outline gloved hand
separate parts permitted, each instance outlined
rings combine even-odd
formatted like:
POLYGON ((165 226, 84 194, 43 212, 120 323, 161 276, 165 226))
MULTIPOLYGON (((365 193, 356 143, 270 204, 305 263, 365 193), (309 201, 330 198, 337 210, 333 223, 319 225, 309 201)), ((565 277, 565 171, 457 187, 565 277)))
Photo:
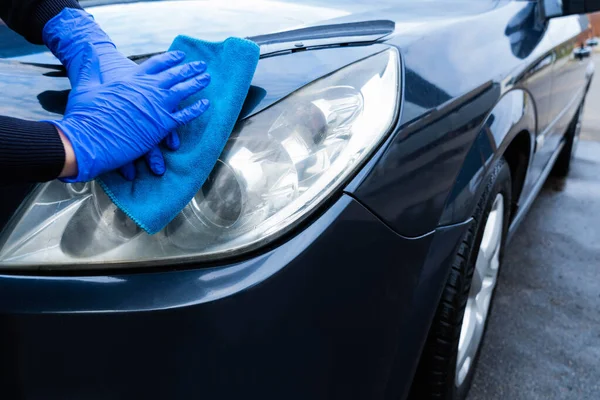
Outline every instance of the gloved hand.
POLYGON ((199 116, 208 108, 208 100, 204 99, 182 110, 177 109, 179 102, 205 88, 211 77, 203 73, 207 67, 202 61, 180 65, 186 54, 176 51, 156 56, 136 67, 113 82, 103 83, 98 56, 94 46, 86 45, 81 49, 80 72, 74 77, 73 88, 70 94, 64 118, 59 121, 47 121, 57 126, 68 139, 74 151, 78 169, 78 175, 61 179, 66 182, 88 181, 105 172, 118 168, 150 151, 170 132, 199 116))
MULTIPOLYGON (((86 44, 91 44, 95 49, 98 55, 103 84, 118 80, 121 76, 126 75, 136 68, 137 64, 120 53, 110 38, 99 26, 91 15, 82 10, 65 8, 45 25, 43 32, 43 40, 47 46, 66 68, 72 86, 74 87, 81 69, 81 59, 86 44)), ((155 145, 145 156, 147 164, 151 171, 157 175, 162 175, 165 171, 165 162, 159 147, 155 145)), ((169 150, 177 150, 181 144, 175 130, 169 133, 162 142, 169 150)), ((120 168, 121 173, 127 180, 133 180, 136 175, 135 165, 131 161, 120 168)))

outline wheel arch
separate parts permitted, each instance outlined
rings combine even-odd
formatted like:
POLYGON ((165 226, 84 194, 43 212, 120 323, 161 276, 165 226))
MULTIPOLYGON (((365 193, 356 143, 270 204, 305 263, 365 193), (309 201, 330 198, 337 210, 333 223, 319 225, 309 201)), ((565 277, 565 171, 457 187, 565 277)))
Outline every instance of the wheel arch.
POLYGON ((503 95, 489 113, 482 124, 474 142, 465 159, 446 201, 438 226, 450 225, 469 219, 473 212, 483 189, 482 186, 491 172, 490 168, 498 158, 504 157, 509 165, 513 182, 512 216, 519 205, 520 199, 524 198, 523 191, 534 151, 537 120, 535 104, 531 95, 528 91, 519 88, 511 90, 503 95))
POLYGON ((504 152, 503 156, 509 166, 511 172, 512 186, 511 218, 515 215, 519 206, 525 184, 527 173, 532 158, 533 142, 530 131, 522 130, 513 138, 504 152))

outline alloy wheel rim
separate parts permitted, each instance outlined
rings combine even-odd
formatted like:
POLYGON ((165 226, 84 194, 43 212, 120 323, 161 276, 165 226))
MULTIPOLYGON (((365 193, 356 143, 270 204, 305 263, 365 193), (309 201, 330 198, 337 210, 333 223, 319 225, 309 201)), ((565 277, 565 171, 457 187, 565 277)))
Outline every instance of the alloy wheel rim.
POLYGON ((497 282, 504 223, 504 196, 499 192, 494 201, 485 226, 474 269, 471 285, 461 328, 458 350, 455 381, 457 387, 461 386, 471 368, 480 345, 489 311, 492 294, 497 282))

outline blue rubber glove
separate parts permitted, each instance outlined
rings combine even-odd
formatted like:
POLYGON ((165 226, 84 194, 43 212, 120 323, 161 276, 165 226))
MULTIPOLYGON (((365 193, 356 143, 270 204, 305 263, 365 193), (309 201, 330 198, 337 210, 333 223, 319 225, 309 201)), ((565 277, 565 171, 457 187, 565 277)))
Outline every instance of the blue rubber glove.
MULTIPOLYGON (((95 49, 98 55, 103 84, 118 80, 122 76, 128 74, 138 65, 120 53, 110 38, 99 26, 91 15, 80 9, 65 8, 45 25, 43 32, 43 39, 47 46, 66 68, 72 86, 74 87, 81 69, 81 55, 86 44, 91 44, 95 49)), ((160 147, 156 146, 145 154, 146 163, 152 172, 157 175, 163 175, 166 169, 164 160, 160 147)), ((174 130, 163 140, 163 144, 170 150, 177 150, 181 144, 177 135, 174 130)), ((120 172, 127 180, 134 180, 136 175, 135 165, 131 162, 120 168, 120 172)))
POLYGON ((203 73, 207 67, 202 61, 179 65, 186 56, 183 52, 169 52, 152 58, 112 82, 103 83, 98 56, 93 46, 87 45, 82 48, 78 63, 80 68, 70 94, 64 117, 61 121, 47 121, 58 127, 72 144, 79 172, 76 176, 61 179, 66 182, 88 181, 103 173, 120 167, 140 157, 156 146, 169 132, 201 115, 208 107, 208 100, 204 99, 182 110, 177 109, 181 101, 203 89, 210 81, 209 75, 203 73))

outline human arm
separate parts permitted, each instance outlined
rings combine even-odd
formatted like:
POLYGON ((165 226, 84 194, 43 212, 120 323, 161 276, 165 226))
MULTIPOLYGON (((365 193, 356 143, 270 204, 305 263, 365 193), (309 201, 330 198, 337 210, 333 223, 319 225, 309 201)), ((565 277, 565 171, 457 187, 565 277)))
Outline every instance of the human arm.
POLYGON ((65 164, 65 151, 63 143, 55 127, 48 123, 22 120, 10 117, 0 116, 0 172, 0 181, 4 183, 21 182, 41 182, 51 180, 59 176, 65 164))
POLYGON ((13 30, 23 36, 32 43, 39 44, 43 44, 42 34, 43 29, 47 22, 58 14, 65 8, 79 9, 81 8, 77 0, 0 0, 0 18, 13 30))
MULTIPOLYGON (((46 181, 59 177, 65 165, 65 148, 57 129, 49 123, 22 120, 5 116, 0 116, 0 178, 0 182, 46 181)), ((0 17, 9 27, 25 37, 32 43, 42 44, 42 30, 46 23, 66 7, 73 8, 81 8, 76 0, 0 0, 0 17)))

